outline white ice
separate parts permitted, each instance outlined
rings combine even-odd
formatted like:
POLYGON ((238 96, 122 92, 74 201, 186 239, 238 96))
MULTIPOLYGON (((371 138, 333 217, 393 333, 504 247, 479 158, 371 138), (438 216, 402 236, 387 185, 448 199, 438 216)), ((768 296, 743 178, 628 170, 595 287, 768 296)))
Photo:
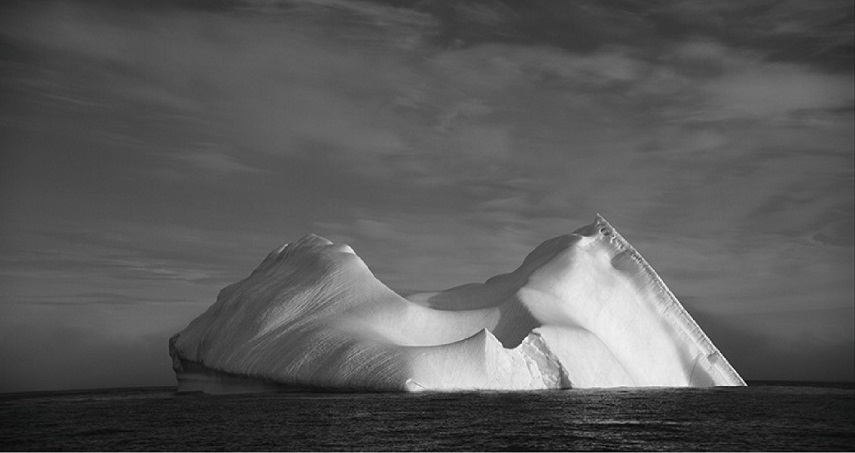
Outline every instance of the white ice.
POLYGON ((274 250, 249 277, 223 289, 212 306, 169 341, 180 390, 223 391, 276 388, 397 391, 494 389, 509 390, 635 386, 713 386, 746 385, 640 254, 599 215, 595 222, 570 234, 546 241, 529 254, 517 270, 491 278, 483 284, 469 284, 439 292, 399 295, 380 282, 348 245, 338 245, 314 235, 274 250))

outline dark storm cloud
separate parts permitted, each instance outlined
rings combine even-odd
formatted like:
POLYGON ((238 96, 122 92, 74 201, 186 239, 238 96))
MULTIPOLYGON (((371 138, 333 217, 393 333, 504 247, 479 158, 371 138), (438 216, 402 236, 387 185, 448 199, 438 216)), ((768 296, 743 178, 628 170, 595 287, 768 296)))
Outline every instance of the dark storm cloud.
POLYGON ((770 349, 793 338, 811 338, 811 351, 855 341, 852 317, 827 315, 853 307, 853 94, 851 9, 835 2, 616 2, 374 2, 316 1, 135 2, 130 9, 103 2, 20 3, 5 7, 0 23, 2 162, 0 166, 0 293, 1 327, 37 331, 52 339, 50 326, 108 343, 128 331, 133 338, 179 329, 213 301, 219 288, 248 274, 272 248, 312 231, 351 244, 381 279, 401 289, 437 289, 513 270, 540 241, 583 226, 600 211, 642 252, 675 291, 692 299, 690 310, 729 324, 720 335, 743 364, 766 351, 785 378, 784 352, 770 349), (800 309, 818 310, 808 323, 800 309))

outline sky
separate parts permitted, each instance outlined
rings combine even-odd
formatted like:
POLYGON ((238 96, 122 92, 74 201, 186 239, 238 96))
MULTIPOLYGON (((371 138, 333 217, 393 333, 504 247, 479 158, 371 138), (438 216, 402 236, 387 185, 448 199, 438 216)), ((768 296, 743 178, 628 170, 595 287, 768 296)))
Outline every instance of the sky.
POLYGON ((686 0, 554 1, 169 0, 143 1, 70 0, 66 1, 5 1, 0 8, 0 392, 175 384, 166 341, 214 302, 220 288, 246 277, 273 248, 311 233, 351 245, 381 281, 398 290, 438 290, 510 271, 540 242, 590 224, 599 212, 641 252, 742 376, 749 380, 855 380, 855 102, 853 68, 855 14, 851 1, 686 0))

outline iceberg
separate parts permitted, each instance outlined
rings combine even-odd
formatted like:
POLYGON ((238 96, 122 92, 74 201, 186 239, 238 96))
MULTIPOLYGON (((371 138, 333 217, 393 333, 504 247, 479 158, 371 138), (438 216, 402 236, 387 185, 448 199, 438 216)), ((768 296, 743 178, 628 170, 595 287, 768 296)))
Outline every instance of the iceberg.
POLYGON ((248 277, 223 289, 214 304, 168 341, 179 390, 215 393, 278 390, 387 391, 521 390, 650 386, 740 386, 746 384, 642 256, 599 214, 593 223, 568 234, 545 241, 533 250, 516 270, 490 278, 485 283, 472 283, 441 291, 400 295, 379 281, 350 247, 312 235, 273 250, 248 277))

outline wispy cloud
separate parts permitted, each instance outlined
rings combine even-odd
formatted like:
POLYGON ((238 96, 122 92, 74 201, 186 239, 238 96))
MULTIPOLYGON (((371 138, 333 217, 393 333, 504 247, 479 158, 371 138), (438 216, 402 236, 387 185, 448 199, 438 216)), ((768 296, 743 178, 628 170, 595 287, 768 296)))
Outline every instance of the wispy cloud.
POLYGON ((235 153, 230 153, 225 150, 219 149, 214 145, 203 145, 195 149, 183 150, 176 151, 174 155, 175 159, 179 161, 183 161, 201 170, 218 176, 248 172, 252 173, 262 171, 260 168, 256 168, 236 161, 235 153))

